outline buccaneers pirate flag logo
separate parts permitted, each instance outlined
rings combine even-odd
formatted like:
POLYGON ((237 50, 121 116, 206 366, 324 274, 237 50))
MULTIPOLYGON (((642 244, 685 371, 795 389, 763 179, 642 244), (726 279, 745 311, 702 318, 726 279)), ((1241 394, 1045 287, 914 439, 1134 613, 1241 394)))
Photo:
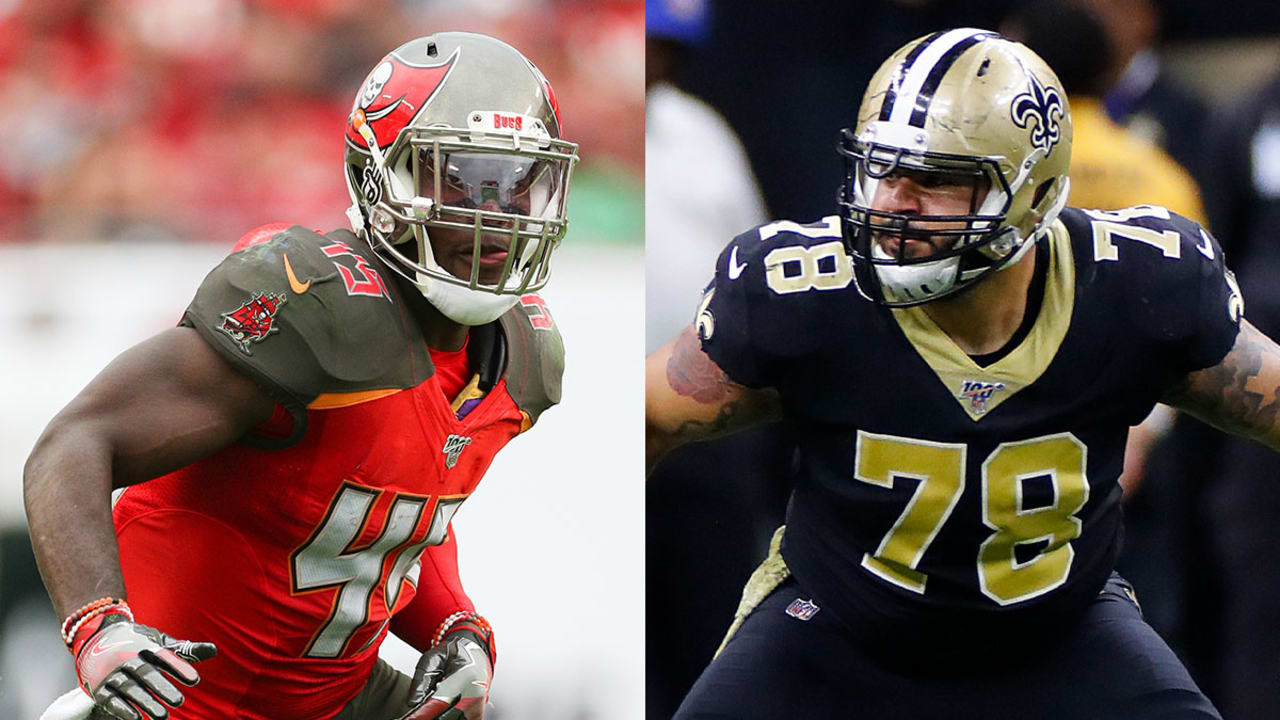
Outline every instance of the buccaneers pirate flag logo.
MULTIPOLYGON (((420 64, 412 62, 393 52, 367 77, 352 109, 352 119, 359 111, 370 127, 380 148, 386 148, 396 140, 400 129, 408 125, 434 97, 435 93, 446 81, 460 52, 456 50, 449 58, 437 64, 420 64)), ((368 148, 368 143, 357 131, 355 125, 349 120, 346 130, 346 141, 362 150, 368 148)))
POLYGON ((218 328, 232 338, 246 355, 251 355, 250 344, 264 340, 269 334, 278 330, 274 325, 274 316, 286 299, 284 294, 259 293, 235 310, 222 314, 222 321, 218 328))

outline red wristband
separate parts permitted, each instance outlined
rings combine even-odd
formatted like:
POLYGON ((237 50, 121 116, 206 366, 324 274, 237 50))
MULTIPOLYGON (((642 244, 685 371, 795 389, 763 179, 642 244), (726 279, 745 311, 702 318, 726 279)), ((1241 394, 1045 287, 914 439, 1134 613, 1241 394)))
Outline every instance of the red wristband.
POLYGON ((132 613, 126 601, 122 598, 103 597, 83 606, 65 618, 61 625, 61 636, 65 644, 70 648, 72 644, 73 637, 77 634, 77 629, 91 617, 105 612, 114 607, 119 608, 132 620, 132 613))
POLYGON ((476 613, 468 611, 458 611, 447 617, 441 624, 433 637, 432 645, 438 645, 452 632, 463 629, 470 630, 485 639, 487 650, 491 664, 496 664, 496 646, 492 627, 485 618, 476 613))
POLYGON ((80 651, 86 642, 94 636, 102 627, 107 620, 113 616, 119 616, 132 622, 133 616, 126 604, 106 606, 99 611, 91 614, 82 619, 76 626, 68 646, 73 656, 78 658, 80 651))

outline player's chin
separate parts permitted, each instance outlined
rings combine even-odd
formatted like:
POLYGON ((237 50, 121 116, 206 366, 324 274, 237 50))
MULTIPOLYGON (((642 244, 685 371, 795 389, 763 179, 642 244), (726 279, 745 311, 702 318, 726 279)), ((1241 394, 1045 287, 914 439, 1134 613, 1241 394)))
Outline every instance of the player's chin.
POLYGON ((503 250, 482 252, 479 263, 474 263, 473 253, 469 251, 459 253, 453 257, 446 263, 442 263, 445 270, 455 277, 465 281, 470 281, 473 271, 473 266, 477 270, 476 277, 478 283, 482 285, 496 285, 501 279, 503 269, 506 263, 507 252, 503 250))

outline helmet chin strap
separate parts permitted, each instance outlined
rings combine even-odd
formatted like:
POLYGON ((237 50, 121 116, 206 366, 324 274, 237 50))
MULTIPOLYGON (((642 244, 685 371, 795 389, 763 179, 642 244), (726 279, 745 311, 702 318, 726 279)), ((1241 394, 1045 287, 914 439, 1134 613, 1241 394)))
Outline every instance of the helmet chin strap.
MULTIPOLYGON (((498 294, 488 291, 474 290, 434 278, 424 273, 416 272, 413 279, 414 284, 432 305, 454 322, 470 326, 486 324, 495 320, 514 306, 520 297, 512 294, 498 294)), ((444 274, 449 274, 435 259, 427 227, 414 227, 414 235, 419 245, 419 262, 427 269, 444 274)))
MULTIPOLYGON (((957 255, 936 261, 909 265, 893 265, 877 264, 874 268, 883 289, 891 302, 918 301, 950 290, 957 280, 960 259, 957 255)), ((891 259, 890 255, 874 242, 871 249, 873 258, 884 260, 891 259)))
POLYGON ((478 291, 440 281, 421 273, 416 273, 414 284, 430 303, 449 319, 460 324, 471 326, 482 325, 492 322, 512 308, 519 300, 519 296, 478 291))

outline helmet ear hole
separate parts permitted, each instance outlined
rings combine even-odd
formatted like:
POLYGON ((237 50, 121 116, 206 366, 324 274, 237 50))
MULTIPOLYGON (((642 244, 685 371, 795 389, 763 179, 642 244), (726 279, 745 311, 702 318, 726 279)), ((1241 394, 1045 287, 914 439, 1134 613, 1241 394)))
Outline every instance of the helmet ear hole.
POLYGON ((1040 206, 1044 199, 1057 181, 1057 178, 1050 178, 1038 186, 1034 192, 1031 205, 1032 209, 1040 210, 1040 206))

